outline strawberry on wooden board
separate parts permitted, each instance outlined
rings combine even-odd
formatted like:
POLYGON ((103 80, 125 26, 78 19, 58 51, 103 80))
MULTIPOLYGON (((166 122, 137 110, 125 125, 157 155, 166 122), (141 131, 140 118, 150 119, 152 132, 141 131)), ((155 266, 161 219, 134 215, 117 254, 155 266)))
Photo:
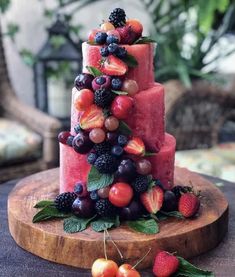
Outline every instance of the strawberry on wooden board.
POLYGON ((137 137, 132 137, 128 142, 126 146, 124 148, 125 152, 129 154, 137 155, 141 156, 144 155, 145 151, 145 147, 144 143, 141 138, 137 137))
POLYGON ((200 202, 199 197, 194 194, 195 193, 189 192, 182 195, 179 200, 178 207, 179 212, 185 217, 188 218, 193 217, 198 211, 200 206, 200 202))
POLYGON ((104 124, 105 118, 102 109, 98 107, 95 105, 91 105, 81 116, 80 120, 80 124, 81 128, 85 130, 89 130, 95 128, 102 128, 104 124))
POLYGON ((156 255, 153 268, 153 273, 158 277, 167 277, 171 276, 178 270, 179 266, 179 261, 177 257, 170 253, 165 251, 161 251, 156 255))
POLYGON ((158 186, 154 186, 147 191, 143 193, 140 195, 140 199, 145 208, 149 213, 153 213, 154 214, 158 212, 161 208, 163 203, 164 195, 164 193, 162 189, 158 186))
POLYGON ((125 74, 126 74, 127 70, 128 70, 128 66, 120 59, 112 55, 109 55, 102 64, 101 67, 101 71, 106 74, 108 75, 115 76, 121 76, 125 74))

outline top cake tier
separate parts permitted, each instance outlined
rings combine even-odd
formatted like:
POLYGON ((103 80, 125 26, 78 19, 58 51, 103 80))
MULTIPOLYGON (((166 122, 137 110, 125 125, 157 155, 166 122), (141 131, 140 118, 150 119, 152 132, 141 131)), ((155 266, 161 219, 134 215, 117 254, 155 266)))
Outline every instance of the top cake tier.
MULTIPOLYGON (((143 90, 148 88, 152 86, 154 82, 154 69, 153 65, 154 47, 154 43, 150 43, 146 44, 121 45, 126 48, 128 53, 136 58, 138 65, 134 68, 129 68, 125 78, 133 79, 137 82, 139 86, 139 90, 143 90)), ((101 57, 100 52, 100 48, 103 46, 96 45, 92 45, 85 42, 82 44, 83 62, 83 72, 88 73, 86 66, 92 66, 98 68, 100 68, 101 57)))

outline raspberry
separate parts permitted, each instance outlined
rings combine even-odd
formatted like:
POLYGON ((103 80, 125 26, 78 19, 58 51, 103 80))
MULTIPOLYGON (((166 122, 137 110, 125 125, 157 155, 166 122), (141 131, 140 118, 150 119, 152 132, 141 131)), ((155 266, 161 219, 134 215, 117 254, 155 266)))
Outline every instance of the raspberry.
POLYGON ((103 88, 96 90, 95 93, 95 97, 94 101, 96 105, 102 108, 104 108, 108 107, 111 103, 113 99, 113 96, 111 92, 105 89, 101 89, 103 88))
POLYGON ((76 193, 72 192, 66 192, 58 195, 57 196, 54 202, 56 208, 60 211, 67 212, 71 211, 71 208, 74 201, 77 197, 76 193))
POLYGON ((100 173, 107 174, 109 174, 115 172, 117 168, 117 162, 116 158, 112 156, 109 154, 103 154, 97 158, 94 164, 94 165, 100 173))
POLYGON ((114 216, 117 212, 117 208, 111 204, 109 200, 107 199, 102 199, 98 200, 95 204, 95 207, 97 214, 103 217, 110 217, 114 216))
POLYGON ((111 13, 109 17, 109 22, 110 22, 116 27, 120 27, 125 25, 126 23, 126 15, 124 10, 120 8, 115 8, 117 9, 114 9, 111 13))
POLYGON ((132 184, 132 186, 135 192, 140 193, 147 191, 148 187, 149 180, 147 176, 139 175, 138 175, 132 184))

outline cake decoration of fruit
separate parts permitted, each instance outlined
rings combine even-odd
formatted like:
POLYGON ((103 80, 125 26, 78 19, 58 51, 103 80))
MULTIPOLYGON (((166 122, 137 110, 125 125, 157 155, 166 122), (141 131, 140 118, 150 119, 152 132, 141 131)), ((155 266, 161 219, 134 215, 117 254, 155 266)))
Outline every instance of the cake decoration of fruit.
POLYGON ((191 218, 197 214, 200 208, 200 198, 191 186, 174 186, 173 182, 174 172, 175 138, 169 134, 165 133, 164 120, 164 89, 161 84, 154 82, 153 61, 154 41, 148 37, 142 36, 143 26, 139 20, 126 18, 124 9, 116 8, 111 13, 106 21, 89 33, 87 42, 82 44, 83 58, 83 71, 75 78, 72 96, 71 130, 61 132, 58 136, 60 147, 60 194, 53 200, 42 200, 35 207, 41 209, 33 218, 34 223, 55 218, 64 219, 64 231, 70 233, 83 231, 90 226, 95 231, 99 232, 122 225, 127 226, 135 231, 147 234, 154 234, 160 232, 158 222, 168 217, 191 218))

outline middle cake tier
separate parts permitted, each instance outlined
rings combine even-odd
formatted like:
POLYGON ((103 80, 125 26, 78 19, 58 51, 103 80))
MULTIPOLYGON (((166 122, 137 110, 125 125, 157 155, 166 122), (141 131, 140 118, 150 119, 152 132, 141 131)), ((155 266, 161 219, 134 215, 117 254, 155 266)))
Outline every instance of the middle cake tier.
MULTIPOLYGON (((141 91, 137 93, 134 97, 134 101, 133 110, 126 121, 132 130, 134 136, 142 137, 148 151, 157 152, 159 151, 164 142, 164 135, 165 131, 164 120, 164 87, 158 83, 154 83, 152 87, 141 91)), ((76 126, 79 124, 79 120, 82 113, 76 110, 74 103, 75 96, 77 92, 76 88, 74 88, 72 94, 71 126, 71 134, 76 135, 74 128, 76 126)))

